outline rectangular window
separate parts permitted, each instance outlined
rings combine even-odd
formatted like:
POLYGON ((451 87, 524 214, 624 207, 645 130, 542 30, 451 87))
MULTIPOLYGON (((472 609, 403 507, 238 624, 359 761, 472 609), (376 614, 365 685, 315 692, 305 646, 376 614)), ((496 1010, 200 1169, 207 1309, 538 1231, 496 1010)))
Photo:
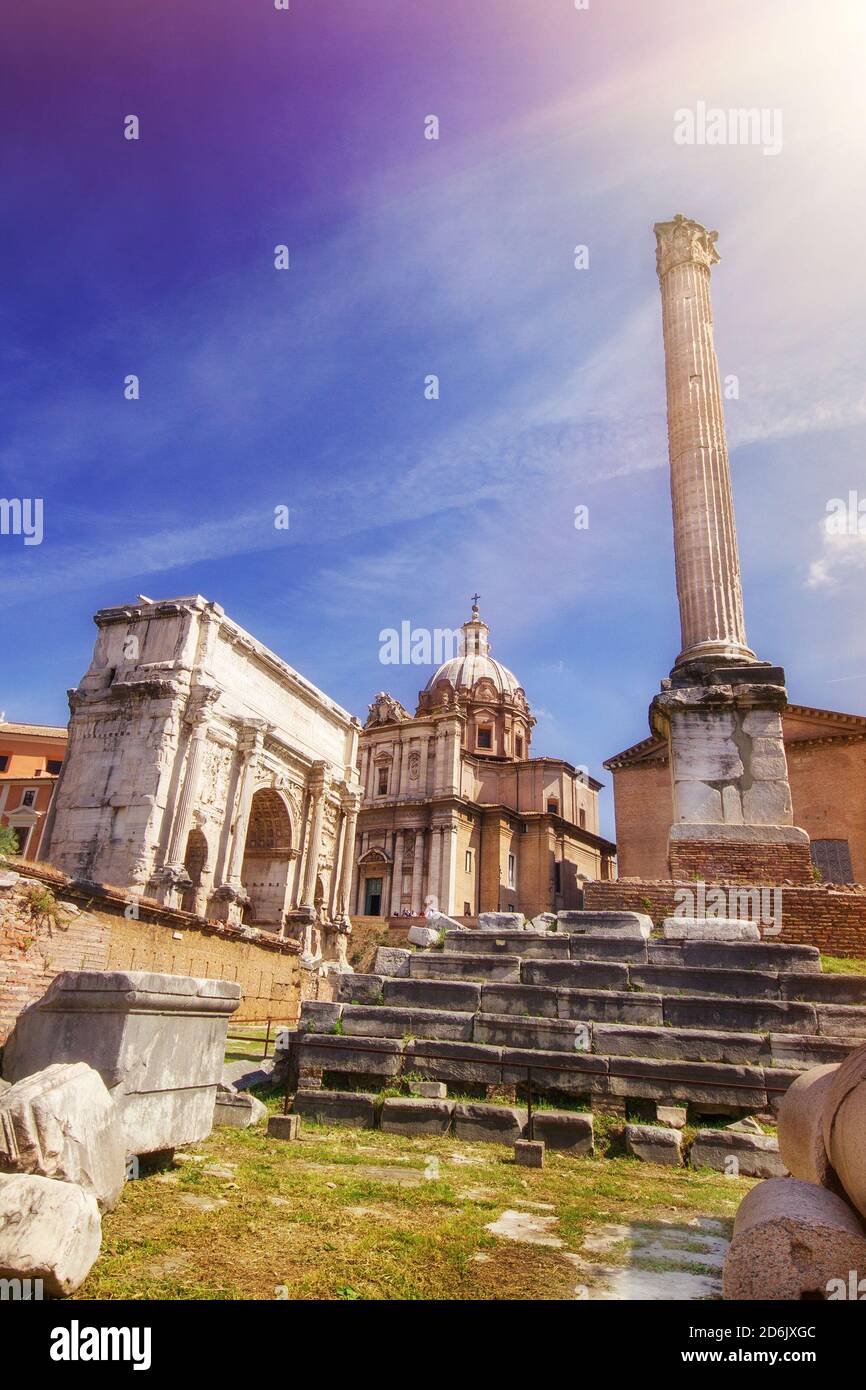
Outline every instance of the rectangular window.
POLYGON ((26 808, 30 808, 34 805, 37 795, 37 788, 28 788, 23 791, 20 805, 26 808))
POLYGON ((58 775, 62 767, 62 760, 59 759, 55 760, 49 759, 46 763, 46 770, 51 775, 58 775))
POLYGON ((513 889, 516 885, 515 879, 516 869, 516 858, 514 854, 508 854, 508 875, 507 886, 513 889))
POLYGON ((477 748, 492 749, 492 730, 488 728, 479 728, 477 731, 477 748))
POLYGON ((547 809, 548 813, 558 815, 559 811, 559 804, 558 799, 552 798, 547 800, 547 809))
POLYGON ((471 905, 468 901, 464 901, 464 916, 468 917, 472 915, 471 910, 471 905))
POLYGON ((515 741, 515 754, 517 758, 522 759, 523 757, 523 739, 518 737, 515 741))
POLYGON ((820 872, 821 881, 828 883, 853 883, 854 879, 849 842, 842 839, 811 840, 811 856, 813 864, 820 872))
POLYGON ((579 814, 579 824, 580 828, 585 829, 586 827, 586 813, 584 809, 580 809, 579 814))
POLYGON ((388 785, 389 773, 387 768, 380 768, 378 771, 378 795, 386 795, 388 791, 388 785))
POLYGON ((561 893, 561 865, 560 861, 556 861, 554 867, 554 890, 557 894, 561 893))
POLYGON ((4 754, 0 754, 0 773, 6 772, 9 767, 10 755, 4 754))
POLYGON ((473 853, 471 849, 467 849, 465 852, 465 873, 471 873, 473 869, 473 853))

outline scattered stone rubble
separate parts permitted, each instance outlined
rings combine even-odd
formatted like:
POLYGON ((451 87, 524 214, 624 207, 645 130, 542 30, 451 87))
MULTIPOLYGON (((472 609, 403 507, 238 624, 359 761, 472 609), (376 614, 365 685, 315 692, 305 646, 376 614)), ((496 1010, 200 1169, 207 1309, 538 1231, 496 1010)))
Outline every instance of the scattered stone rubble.
POLYGON ((115 1103, 98 1073, 85 1063, 55 1064, 18 1082, 0 1095, 0 1172, 31 1173, 76 1184, 94 1196, 101 1211, 112 1210, 119 1199, 125 1179, 127 1153, 115 1103))
POLYGON ((142 972, 67 971, 55 977, 42 999, 22 1012, 4 1051, 3 1071, 7 1079, 16 1082, 57 1062, 87 1062, 102 1078, 120 1108, 127 1153, 140 1155, 172 1149, 204 1138, 212 1128, 216 1090, 222 1074, 228 1018, 238 1008, 241 987, 235 982, 142 972))
POLYGON ((3 1052, 4 1081, 0 1087, 0 1274, 1 1278, 40 1279, 48 1296, 64 1297, 82 1285, 100 1251, 102 1212, 112 1210, 122 1193, 129 1156, 159 1153, 205 1138, 214 1123, 246 1126, 264 1117, 262 1103, 221 1083, 228 1019, 239 1003, 240 987, 233 982, 134 972, 71 971, 57 976, 42 999, 22 1013, 3 1052))
POLYGON ((843 1062, 816 1067, 800 1076, 788 1090, 780 1105, 778 1123, 780 1158, 793 1177, 785 1181, 770 1179, 753 1188, 740 1206, 735 1222, 733 1239, 725 1264, 723 1284, 725 1298, 790 1300, 847 1297, 852 1280, 856 1289, 866 1274, 866 1048, 858 1047, 843 1062))

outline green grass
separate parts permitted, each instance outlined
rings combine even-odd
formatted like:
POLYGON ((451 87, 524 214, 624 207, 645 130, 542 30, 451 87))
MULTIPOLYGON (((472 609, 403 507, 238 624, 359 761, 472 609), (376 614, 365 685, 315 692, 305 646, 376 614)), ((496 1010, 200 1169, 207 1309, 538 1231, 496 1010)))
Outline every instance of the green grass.
POLYGON ((821 954, 821 964, 823 972, 829 974, 836 974, 840 973, 847 974, 866 975, 866 959, 853 957, 849 958, 826 955, 821 954))
MULTIPOLYGON (((579 1251, 587 1229, 598 1223, 661 1219, 686 1222, 696 1215, 730 1220, 752 1183, 712 1173, 660 1168, 622 1157, 573 1158, 548 1152, 543 1171, 516 1167, 509 1149, 498 1145, 461 1143, 449 1137, 412 1139, 385 1133, 318 1126, 305 1121, 299 1143, 269 1141, 261 1131, 218 1130, 190 1151, 205 1162, 184 1162, 128 1183, 118 1209, 104 1217, 102 1255, 76 1297, 84 1299, 317 1299, 572 1299, 577 1275, 563 1253, 579 1251), (546 1203, 545 1213, 558 1217, 565 1252, 498 1239, 485 1228, 508 1207, 546 1203), (189 1196, 225 1203, 205 1212, 183 1201, 189 1196), (211 1162, 232 1169, 229 1178, 204 1171, 211 1162)), ((611 1152, 616 1119, 596 1117, 600 1146, 611 1152)), ((606 1263, 629 1259, 626 1251, 605 1257, 606 1263)))

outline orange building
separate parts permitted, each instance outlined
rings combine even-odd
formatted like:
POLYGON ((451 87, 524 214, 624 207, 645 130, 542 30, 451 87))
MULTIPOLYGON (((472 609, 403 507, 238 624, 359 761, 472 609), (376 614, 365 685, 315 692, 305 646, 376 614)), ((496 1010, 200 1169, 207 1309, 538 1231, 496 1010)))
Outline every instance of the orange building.
POLYGON ((67 729, 63 727, 13 723, 4 720, 0 721, 0 825, 11 827, 18 838, 19 852, 29 859, 38 859, 47 815, 67 748, 67 729))
MULTIPOLYGON (((790 704, 782 715, 783 733, 795 823, 810 835, 812 861, 823 883, 866 883, 866 717, 790 704)), ((619 872, 622 878, 661 879, 669 876, 668 835, 674 812, 667 744, 653 735, 605 762, 604 767, 613 773, 619 872)))

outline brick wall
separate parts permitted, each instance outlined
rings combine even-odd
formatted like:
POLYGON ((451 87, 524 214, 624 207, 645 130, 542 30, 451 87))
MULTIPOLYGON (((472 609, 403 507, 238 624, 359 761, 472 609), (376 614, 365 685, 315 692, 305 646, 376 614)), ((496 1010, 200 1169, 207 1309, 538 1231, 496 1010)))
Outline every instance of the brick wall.
POLYGON ((71 917, 67 929, 36 929, 22 903, 22 893, 17 889, 0 891, 0 1045, 6 1039, 22 1009, 42 996, 55 975, 64 970, 142 970, 239 981, 243 993, 237 1019, 291 1022, 298 1017, 301 999, 333 997, 331 981, 299 966, 297 944, 263 934, 256 940, 245 939, 241 930, 196 919, 189 914, 140 906, 140 918, 129 920, 124 914, 125 900, 108 892, 97 896, 77 892, 53 875, 44 879, 63 898, 83 906, 78 916, 71 917))
MULTIPOLYGON (((788 943, 814 945, 827 954, 866 957, 866 889, 814 884, 810 886, 781 884, 782 931, 779 936, 767 939, 788 943)), ((678 889, 695 889, 695 881, 647 880, 628 879, 611 882, 596 881, 585 885, 585 908, 593 910, 630 910, 648 913, 656 923, 673 914, 676 904, 675 895, 678 889)), ((715 878, 711 886, 730 887, 715 878)))
POLYGON ((4 901, 0 909, 0 1045, 4 1041, 22 1009, 42 996, 55 975, 65 970, 105 969, 111 927, 109 922, 86 915, 74 920, 67 931, 37 937, 28 916, 19 912, 17 902, 4 901))
POLYGON ((695 877, 716 882, 751 884, 763 882, 774 884, 788 882, 807 885, 814 881, 809 845, 801 843, 735 843, 707 840, 672 841, 670 845, 670 869, 672 879, 686 882, 695 877))

